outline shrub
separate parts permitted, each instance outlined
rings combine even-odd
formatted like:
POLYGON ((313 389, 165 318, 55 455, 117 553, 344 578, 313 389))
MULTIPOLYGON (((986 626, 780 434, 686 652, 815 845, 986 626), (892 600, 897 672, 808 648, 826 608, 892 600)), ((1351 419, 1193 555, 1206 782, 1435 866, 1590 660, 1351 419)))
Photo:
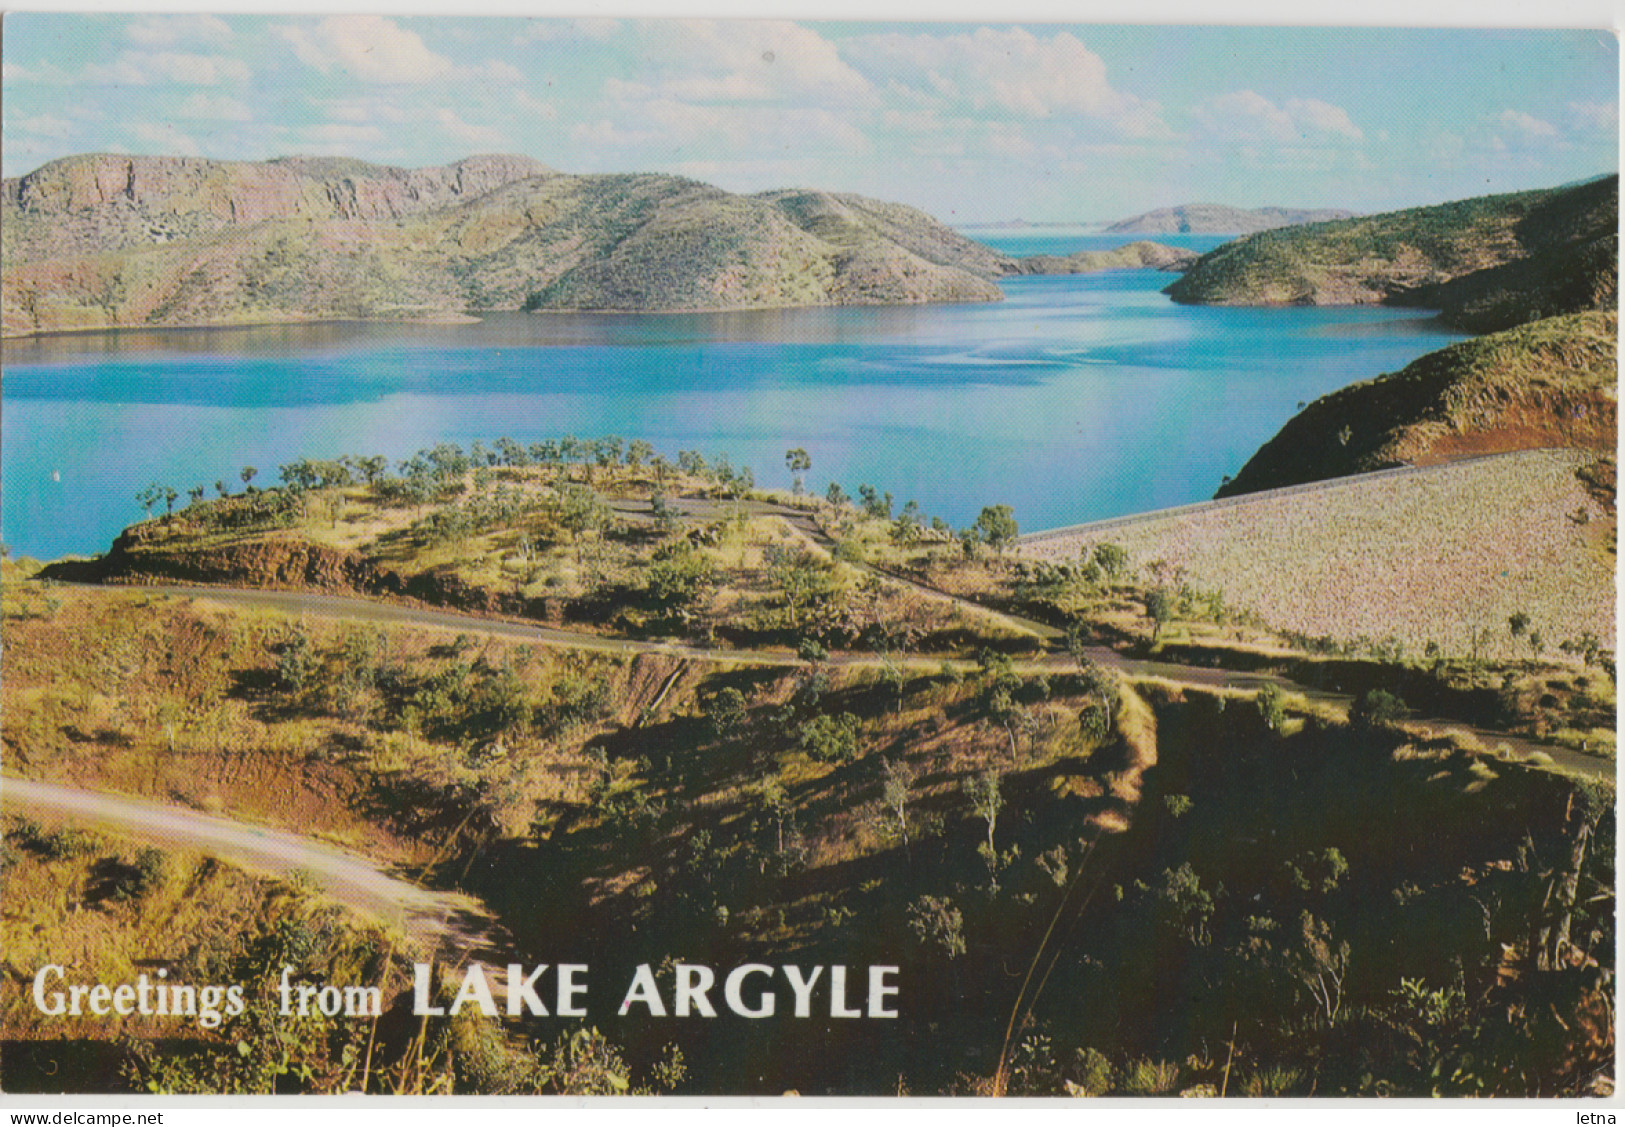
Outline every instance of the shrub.
POLYGON ((803 723, 798 730, 798 741, 801 747, 811 758, 823 762, 847 762, 857 757, 859 724, 857 717, 849 712, 836 715, 821 714, 803 723))

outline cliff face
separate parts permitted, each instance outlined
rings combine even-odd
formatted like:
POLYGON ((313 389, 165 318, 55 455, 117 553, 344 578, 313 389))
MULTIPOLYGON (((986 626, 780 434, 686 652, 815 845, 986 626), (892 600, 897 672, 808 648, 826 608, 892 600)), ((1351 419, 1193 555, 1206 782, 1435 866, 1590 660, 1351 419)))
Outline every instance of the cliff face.
POLYGON ((1204 256, 1165 292, 1181 303, 1250 305, 1387 303, 1440 309, 1447 321, 1478 332, 1501 329, 1544 317, 1613 306, 1617 292, 1618 176, 1573 187, 1486 197, 1380 215, 1266 232, 1222 246, 1204 256))
POLYGON ((1217 495, 1223 497, 1402 465, 1431 465, 1459 458, 1523 449, 1570 446, 1612 456, 1617 443, 1617 314, 1594 312, 1544 320, 1454 345, 1424 356, 1401 371, 1350 386, 1315 401, 1284 426, 1217 495))
POLYGON ((476 157, 440 168, 405 170, 348 160, 295 158, 258 163, 99 155, 69 158, 0 184, 0 228, 4 241, 3 315, 5 335, 69 329, 274 322, 332 318, 458 318, 480 310, 543 309, 668 310, 824 304, 999 300, 992 278, 1015 269, 1009 258, 970 242, 915 209, 854 196, 792 191, 744 198, 674 176, 567 176, 521 156, 476 157))

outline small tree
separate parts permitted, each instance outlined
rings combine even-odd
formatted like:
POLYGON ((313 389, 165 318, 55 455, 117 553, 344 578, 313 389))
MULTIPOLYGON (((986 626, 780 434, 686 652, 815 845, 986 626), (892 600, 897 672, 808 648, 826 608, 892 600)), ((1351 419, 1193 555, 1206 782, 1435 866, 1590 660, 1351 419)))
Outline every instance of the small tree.
POLYGON ((952 959, 966 952, 962 913, 948 897, 939 898, 923 894, 909 908, 909 924, 921 943, 934 943, 943 948, 948 958, 952 959))
POLYGON ((1000 786, 1001 776, 994 768, 987 768, 978 774, 964 779, 962 787, 975 813, 986 823, 987 831, 986 842, 978 848, 989 867, 990 874, 997 870, 999 859, 995 843, 994 834, 998 815, 1004 804, 1000 786))
POLYGON ((1124 577, 1128 571, 1129 559, 1127 551, 1120 545, 1108 542, 1096 546, 1093 553, 1093 561, 1110 581, 1114 582, 1124 577))
POLYGON ((883 808, 889 820, 887 825, 901 840, 905 848, 905 854, 911 858, 910 845, 910 830, 913 824, 910 816, 909 805, 910 790, 916 777, 916 771, 904 760, 883 760, 882 800, 883 808))
POLYGON ((1367 729, 1391 726, 1401 720, 1408 711, 1402 699, 1382 689, 1371 689, 1361 696, 1351 708, 1350 721, 1354 726, 1367 729))
POLYGON ((1003 548, 1015 539, 1019 531, 1011 506, 1005 504, 983 507, 974 525, 981 539, 997 552, 1002 554, 1003 548))
POLYGON ((1528 615, 1520 611, 1509 616, 1508 623, 1510 634, 1515 639, 1523 635, 1529 625, 1530 620, 1528 615))
POLYGON ((857 757, 859 749, 858 740, 859 724, 856 716, 850 713, 835 715, 820 714, 801 724, 798 730, 798 742, 809 757, 822 762, 847 762, 857 757))
POLYGON ((240 472, 240 478, 248 491, 254 491, 251 483, 258 472, 256 468, 252 466, 244 466, 240 472))
POLYGON ((850 498, 839 484, 832 481, 826 493, 826 499, 833 507, 844 507, 850 504, 850 498))
POLYGON ((728 686, 719 690, 704 701, 703 706, 706 719, 718 739, 727 739, 742 730, 748 719, 747 705, 744 696, 736 687, 728 686))
POLYGON ((785 455, 786 466, 793 476, 793 494, 798 497, 804 493, 804 474, 812 467, 812 462, 806 450, 798 447, 788 450, 785 455))
POLYGON ((1282 731, 1286 718, 1284 703, 1284 694, 1279 686, 1272 682, 1264 685, 1257 694, 1255 701, 1260 717, 1269 729, 1278 733, 1282 731))
POLYGON ((1175 618, 1175 603, 1173 597, 1167 590, 1159 588, 1148 592, 1145 598, 1146 611, 1153 624, 1152 642, 1156 642, 1160 637, 1162 629, 1175 618))

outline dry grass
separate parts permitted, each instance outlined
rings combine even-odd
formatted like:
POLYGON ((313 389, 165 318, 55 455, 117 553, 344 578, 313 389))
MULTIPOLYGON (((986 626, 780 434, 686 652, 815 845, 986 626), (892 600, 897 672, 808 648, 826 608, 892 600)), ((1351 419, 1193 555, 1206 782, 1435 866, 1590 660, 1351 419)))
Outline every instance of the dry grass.
POLYGON ((1415 654, 1430 641, 1461 655, 1472 650, 1472 632, 1489 630, 1482 657, 1529 657, 1528 641, 1510 636, 1508 619, 1524 613, 1550 649, 1590 630, 1610 649, 1615 642, 1613 520, 1587 493, 1574 473, 1590 456, 1568 452, 1533 451, 1487 461, 1432 467, 1403 476, 1344 481, 1313 491, 1238 500, 1172 516, 1151 516, 1094 533, 1086 530, 1021 546, 1023 556, 1067 560, 1103 541, 1121 544, 1142 574, 1158 560, 1178 570, 1196 587, 1221 591, 1227 603, 1254 612, 1279 629, 1341 639, 1397 637, 1415 654))

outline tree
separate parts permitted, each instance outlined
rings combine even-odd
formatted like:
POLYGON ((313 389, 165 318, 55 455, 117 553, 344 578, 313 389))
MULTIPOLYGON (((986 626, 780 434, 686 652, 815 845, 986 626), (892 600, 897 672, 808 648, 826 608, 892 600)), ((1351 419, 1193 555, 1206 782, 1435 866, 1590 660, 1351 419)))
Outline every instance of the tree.
POLYGON ((822 762, 847 762, 857 757, 859 724, 856 716, 850 713, 836 715, 820 714, 803 723, 798 730, 798 742, 809 757, 822 762))
POLYGON ((1522 636, 1529 625, 1530 620, 1528 615, 1520 611, 1512 614, 1508 620, 1509 631, 1514 639, 1522 636))
POLYGON ((368 486, 375 486, 387 470, 388 462, 385 457, 378 455, 360 458, 356 463, 358 469, 368 486))
POLYGON ((921 535, 921 528, 918 503, 910 499, 906 504, 892 527, 891 538, 896 545, 905 547, 915 543, 921 535))
POLYGON ((258 472, 256 468, 252 466, 244 466, 239 475, 247 490, 254 491, 251 482, 258 472))
POLYGON ((680 539, 658 549, 647 573, 646 583, 650 601, 663 613, 677 616, 686 622, 704 608, 716 586, 715 569, 709 558, 685 539, 680 539))
POLYGON ((201 502, 205 493, 205 487, 201 485, 197 485, 188 490, 189 506, 195 506, 201 502))
POLYGON ((900 838, 905 847, 905 854, 911 858, 909 832, 912 824, 908 807, 910 790, 916 777, 916 771, 904 760, 883 760, 882 802, 884 811, 890 818, 889 826, 900 838))
POLYGON ((1286 719, 1283 690, 1272 682, 1264 685, 1259 691, 1254 701, 1260 716, 1267 728, 1278 733, 1282 732, 1286 719))
POLYGON ((653 457, 655 452, 651 444, 644 439, 635 439, 628 444, 625 457, 626 464, 632 468, 638 468, 653 457))
POLYGON ((606 530, 611 524, 612 516, 608 507, 592 489, 578 485, 573 485, 565 488, 558 502, 557 520, 577 541, 588 532, 606 530))
POLYGON ((739 689, 727 685, 707 698, 702 705, 706 719, 718 739, 726 739, 740 731, 748 719, 747 703, 739 689))
POLYGON ((1005 546, 1015 539, 1019 530, 1010 505, 994 505, 983 508, 973 526, 983 540, 998 553, 1002 553, 1005 546))
POLYGON ((887 520, 891 518, 893 498, 889 492, 882 497, 874 487, 867 484, 861 484, 858 488, 861 504, 866 515, 873 519, 887 520))
POLYGON ((986 855, 990 866, 996 863, 997 857, 994 840, 994 833, 998 814, 1004 805, 1000 787, 1001 775, 991 766, 976 775, 965 778, 962 785, 976 815, 985 821, 987 826, 986 855))
POLYGON ((1390 726, 1403 719, 1408 710, 1401 698, 1382 689, 1371 689, 1361 696, 1350 710, 1350 723, 1359 728, 1377 728, 1390 726))
POLYGON ((951 899, 922 895, 909 908, 909 924, 921 943, 934 942, 943 948, 948 958, 952 959, 967 952, 963 931, 963 918, 961 910, 953 905, 951 899))
POLYGON ((173 505, 179 494, 174 488, 165 485, 162 489, 162 497, 166 506, 166 518, 172 515, 173 505))
POLYGON ((802 496, 804 489, 804 474, 811 469, 812 461, 806 450, 800 447, 791 449, 786 452, 785 458, 787 469, 793 474, 793 492, 795 496, 802 496))
POLYGON ((1093 560, 1109 580, 1115 581, 1123 577, 1128 569, 1129 559, 1127 551, 1120 545, 1108 542, 1096 546, 1093 553, 1093 560))
POLYGON ((813 623, 829 613, 838 612, 844 601, 840 584, 833 564, 802 547, 771 543, 764 551, 763 558, 769 580, 778 591, 782 601, 779 616, 784 627, 796 633, 804 633, 813 623))
POLYGON ((1157 641, 1164 626, 1175 618, 1175 602, 1173 596, 1165 589, 1158 588, 1148 592, 1145 598, 1146 611, 1153 624, 1152 642, 1157 641))
POLYGON ((831 506, 840 507, 847 506, 850 502, 850 498, 839 484, 832 481, 826 493, 826 499, 831 506))

